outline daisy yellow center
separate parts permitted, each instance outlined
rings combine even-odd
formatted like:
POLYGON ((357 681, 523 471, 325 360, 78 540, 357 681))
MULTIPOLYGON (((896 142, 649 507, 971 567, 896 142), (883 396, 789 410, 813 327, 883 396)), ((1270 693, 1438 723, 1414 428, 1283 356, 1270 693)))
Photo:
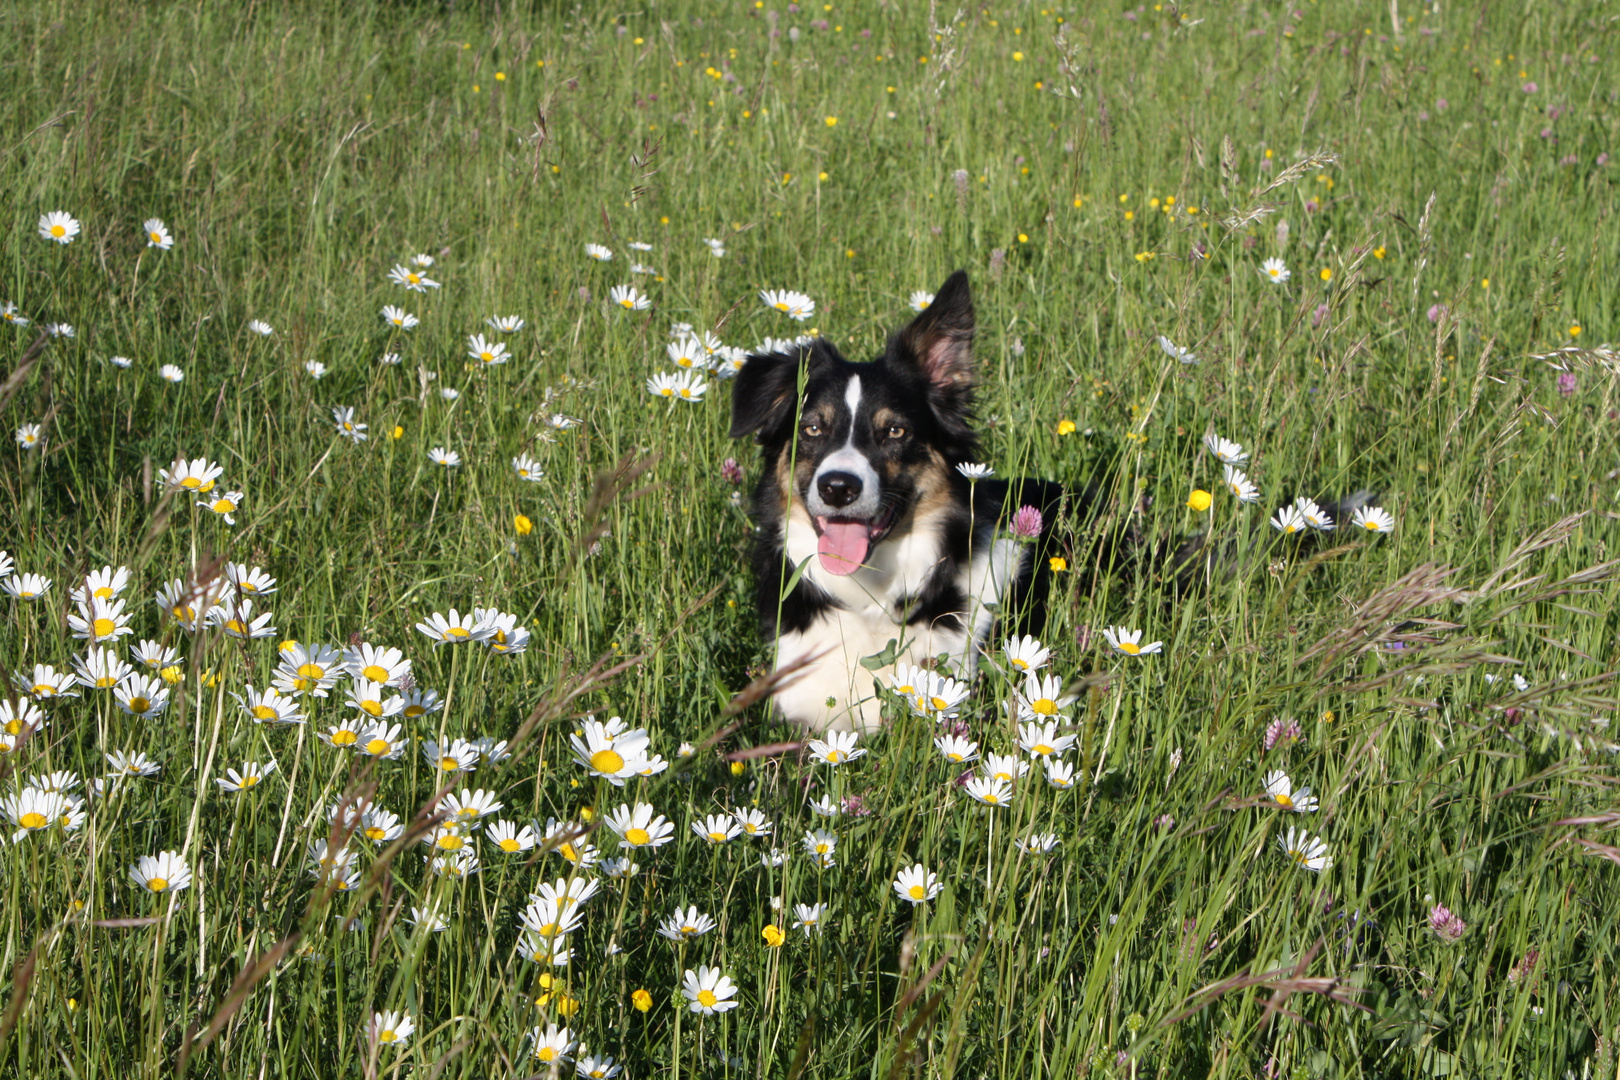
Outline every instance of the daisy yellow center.
POLYGON ((515 838, 508 837, 503 839, 498 842, 498 846, 504 851, 510 853, 519 851, 521 846, 515 838))
POLYGON ((425 714, 427 710, 422 706, 417 704, 413 704, 406 707, 403 711, 403 715, 409 718, 415 718, 425 714))
POLYGON ((1294 861, 1302 864, 1307 861, 1308 856, 1305 851, 1294 849, 1287 852, 1288 856, 1294 861))
POLYGON ((242 777, 239 787, 243 789, 251 788, 258 783, 260 778, 254 774, 242 777))
POLYGON ((22 815, 19 820, 19 824, 25 829, 38 829, 43 827, 48 823, 48 819, 44 815, 37 812, 29 812, 22 815))
POLYGON ((1122 652, 1132 655, 1136 655, 1140 653, 1140 646, 1135 643, 1127 641, 1121 641, 1117 648, 1122 652))
POLYGON ((325 677, 326 673, 324 666, 314 663, 307 663, 300 666, 297 670, 299 675, 312 680, 318 680, 325 677))
POLYGON ((1267 271, 1272 277, 1276 277, 1279 275, 1280 271, 1276 268, 1272 268, 1267 271))
POLYGON ((202 481, 198 477, 189 476, 181 479, 181 486, 195 490, 201 488, 202 481))
POLYGON ((363 678, 369 681, 380 683, 386 683, 389 673, 386 669, 376 664, 372 664, 364 668, 361 673, 363 678))
POLYGON ((374 825, 368 827, 364 830, 364 834, 368 840, 375 842, 379 842, 386 837, 386 830, 374 825))
POLYGON ((459 850, 464 844, 463 838, 458 835, 448 833, 440 836, 436 842, 437 846, 442 850, 451 851, 459 850))
POLYGON ((835 749, 827 751, 826 760, 830 763, 836 763, 843 759, 842 753, 835 749))
POLYGON ((625 839, 635 846, 642 846, 648 844, 651 839, 651 835, 649 831, 641 828, 629 828, 625 834, 625 839))
POLYGON ((790 305, 785 302, 778 302, 772 306, 777 310, 784 312, 788 312, 791 310, 790 305))
POLYGON ((171 613, 174 618, 183 621, 192 621, 195 617, 194 609, 188 606, 182 605, 176 605, 171 609, 171 613))
POLYGON ((106 689, 115 686, 118 680, 110 676, 104 676, 96 680, 95 684, 97 688, 106 689))
POLYGON ((1033 753, 1043 756, 1049 756, 1055 752, 1055 748, 1049 745, 1043 743, 1033 747, 1033 753))
POLYGON ((113 619, 102 617, 94 620, 92 624, 92 629, 95 636, 99 638, 109 636, 117 629, 117 625, 113 619))
POLYGON ((154 877, 148 879, 146 883, 149 890, 155 893, 165 891, 169 887, 169 883, 167 879, 162 877, 154 877))
POLYGON ((133 713, 142 713, 148 710, 152 706, 150 701, 147 697, 137 695, 129 699, 128 706, 133 713))
POLYGON ((712 831, 707 835, 711 841, 718 843, 725 842, 728 838, 726 833, 718 831, 712 831))
POLYGON ((47 683, 39 683, 34 686, 33 693, 36 697, 46 697, 53 696, 57 693, 57 689, 54 685, 47 683))
POLYGON ((98 598, 105 599, 111 599, 115 594, 113 590, 110 586, 103 586, 93 591, 92 595, 98 598))
MULTIPOLYGON (((224 623, 224 628, 236 634, 244 635, 249 633, 249 628, 241 619, 232 619, 224 623)), ((294 680, 299 689, 306 689, 306 680, 294 680)))
POLYGON ((360 703, 361 710, 374 717, 380 716, 383 711, 383 706, 380 701, 372 700, 367 700, 360 703))
POLYGON ((470 637, 470 631, 463 627, 455 626, 446 628, 445 635, 448 638, 461 639, 470 637))
POLYGON ((214 512, 223 514, 233 512, 236 507, 235 503, 230 499, 222 498, 213 502, 211 508, 214 512))
POLYGON ((365 746, 365 749, 368 754, 375 756, 383 756, 391 752, 392 746, 390 741, 382 738, 375 738, 368 741, 365 746))
POLYGON ((1029 666, 1028 662, 1019 658, 1015 658, 1011 660, 1012 665, 1017 669, 1021 671, 1028 670, 1029 666))
POLYGON ((356 743, 358 739, 358 734, 350 730, 341 730, 334 733, 331 740, 333 745, 338 746, 350 746, 356 743))
POLYGON ((560 855, 571 862, 578 862, 580 859, 580 855, 577 849, 570 843, 563 843, 557 850, 560 855))
POLYGON ((163 238, 161 234, 155 231, 149 233, 149 236, 153 244, 160 244, 163 242, 163 238))
POLYGON ((591 767, 597 772, 607 774, 616 773, 624 767, 625 762, 622 756, 610 748, 606 748, 593 753, 590 758, 591 767))
POLYGON ((964 754, 953 752, 946 755, 948 760, 959 763, 965 760, 964 754))
POLYGON ((555 1048, 549 1047, 541 1047, 535 1056, 538 1061, 545 1062, 551 1062, 555 1060, 556 1056, 555 1048))
POLYGON ((950 707, 950 702, 940 697, 935 696, 930 699, 933 708, 938 711, 943 711, 950 707))
POLYGON ((256 593, 258 590, 257 586, 250 582, 244 581, 238 585, 239 590, 246 593, 256 593))
POLYGON ((7 722, 4 726, 5 731, 10 735, 14 736, 19 734, 24 726, 20 720, 14 719, 7 722))
POLYGON ((1048 698, 1042 698, 1031 703, 1031 710, 1038 715, 1047 716, 1052 716, 1057 715, 1058 709, 1055 701, 1048 698))
POLYGON ((755 834, 758 830, 758 826, 753 823, 747 823, 743 825, 744 831, 750 834, 755 834))
POLYGON ((697 999, 698 1003, 706 1008, 712 1008, 719 1000, 715 993, 710 990, 705 989, 698 992, 697 999))
POLYGON ((397 1040, 397 1033, 392 1029, 388 1029, 379 1033, 378 1038, 378 1043, 391 1043, 397 1040))
POLYGON ((832 846, 822 841, 815 846, 815 853, 819 855, 825 855, 830 853, 832 846))
POLYGON ((1380 527, 1379 523, 1372 520, 1370 520, 1365 523, 1365 527, 1369 530, 1374 531, 1379 531, 1380 527))
POLYGON ((419 284, 421 281, 421 277, 413 272, 407 272, 407 281, 412 284, 419 284))
POLYGON ((539 927, 536 932, 543 938, 554 938, 558 933, 560 928, 558 923, 554 922, 550 922, 539 927))
POLYGON ((627 309, 633 308, 634 304, 633 300, 629 298, 625 298, 620 302, 623 307, 627 309))
POLYGON ((215 485, 215 481, 212 480, 208 480, 203 482, 199 485, 198 490, 205 493, 212 490, 215 485))
POLYGON ((450 772, 457 771, 460 767, 459 759, 452 756, 445 756, 440 759, 439 766, 442 771, 450 772))
POLYGON ((690 388, 684 387, 680 391, 680 395, 684 398, 689 398, 692 396, 692 392, 690 388))
POLYGON ((984 801, 988 804, 993 805, 999 804, 1000 800, 998 794, 992 791, 987 793, 984 797, 984 801))
POLYGON ((525 478, 530 475, 530 470, 521 468, 517 470, 520 477, 525 478))
POLYGON ((674 396, 674 389, 666 387, 661 389, 660 392, 661 396, 670 397, 674 396))
POLYGON ((1278 805, 1285 808, 1293 808, 1294 802, 1289 794, 1285 793, 1277 793, 1274 798, 1278 805))
POLYGON ((1297 526, 1292 524, 1288 524, 1283 531, 1286 533, 1293 533, 1297 531, 1297 526))
POLYGON ((34 591, 23 589, 18 592, 19 597, 23 599, 29 599, 33 598, 37 595, 34 591))
POLYGON ((50 227, 50 231, 53 237, 60 238, 66 235, 67 230, 62 224, 54 224, 50 227))
POLYGON ((926 891, 924 887, 920 885, 911 885, 907 891, 910 898, 915 901, 920 901, 926 899, 926 891))
POLYGON ((256 719, 262 721, 276 718, 278 714, 276 709, 267 705, 260 704, 252 707, 250 710, 251 715, 256 719))

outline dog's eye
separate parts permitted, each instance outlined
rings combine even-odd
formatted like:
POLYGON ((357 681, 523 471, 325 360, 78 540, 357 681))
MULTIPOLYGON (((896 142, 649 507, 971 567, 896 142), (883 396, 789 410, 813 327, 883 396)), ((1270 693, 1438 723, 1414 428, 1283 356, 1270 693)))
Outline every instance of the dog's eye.
POLYGON ((810 423, 803 426, 802 431, 807 438, 819 438, 822 434, 822 429, 820 425, 815 423, 810 423))
POLYGON ((888 429, 888 438, 892 440, 898 440, 904 438, 907 433, 906 429, 902 426, 896 425, 891 425, 888 429))

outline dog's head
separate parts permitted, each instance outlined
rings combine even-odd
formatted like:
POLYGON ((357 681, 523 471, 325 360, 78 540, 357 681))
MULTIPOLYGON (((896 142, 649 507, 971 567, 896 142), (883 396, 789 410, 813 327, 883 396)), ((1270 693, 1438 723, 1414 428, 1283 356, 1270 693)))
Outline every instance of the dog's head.
POLYGON ((883 353, 869 363, 850 363, 823 339, 790 353, 756 354, 749 359, 734 382, 731 436, 754 435, 764 450, 769 476, 784 500, 795 500, 805 508, 817 532, 820 567, 836 576, 853 573, 914 507, 963 483, 953 466, 972 459, 977 446, 972 427, 974 312, 966 273, 958 271, 946 281, 930 304, 912 322, 891 337, 883 353))

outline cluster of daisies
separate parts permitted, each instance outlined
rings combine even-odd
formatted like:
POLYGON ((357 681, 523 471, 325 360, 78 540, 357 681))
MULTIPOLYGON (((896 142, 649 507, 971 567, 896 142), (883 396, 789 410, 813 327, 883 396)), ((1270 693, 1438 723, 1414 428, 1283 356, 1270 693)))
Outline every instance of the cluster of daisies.
MULTIPOLYGON (((1240 503, 1249 504, 1259 502, 1262 496, 1258 485, 1238 467, 1249 462, 1249 452, 1240 444, 1212 433, 1203 437, 1206 448, 1223 465, 1223 484, 1240 503)), ((1325 532, 1333 531, 1337 526, 1333 519, 1313 500, 1305 496, 1297 496, 1293 503, 1282 505, 1270 522, 1274 529, 1285 534, 1301 533, 1308 529, 1325 532)), ((1393 531, 1395 524, 1393 516, 1381 507, 1368 505, 1354 507, 1350 521, 1354 527, 1375 533, 1387 534, 1393 531)), ((1211 500, 1207 491, 1195 490, 1189 498, 1188 505, 1198 512, 1208 509, 1211 500)))
MULTIPOLYGON (((82 223, 68 212, 52 211, 40 216, 38 223, 38 234, 41 239, 65 246, 71 244, 82 232, 82 223)), ((141 226, 148 247, 168 252, 176 242, 166 223, 158 218, 149 218, 141 226)), ((20 328, 30 326, 30 321, 15 302, 0 303, 0 320, 20 328)), ((25 449, 35 448, 40 442, 39 425, 26 425, 16 433, 17 442, 25 449)), ((43 328, 49 337, 73 339, 78 335, 70 323, 46 323, 43 328)), ((176 383, 183 381, 184 373, 176 364, 163 364, 158 374, 167 382, 176 383)), ((126 369, 132 366, 133 360, 123 356, 112 356, 109 361, 117 368, 126 369)))
MULTIPOLYGON (((479 332, 467 336, 465 356, 479 368, 495 368, 515 358, 510 345, 501 337, 520 333, 528 324, 521 315, 491 315, 484 320, 489 333, 479 332)), ((441 288, 441 283, 427 275, 437 260, 429 254, 418 253, 393 266, 387 275, 390 282, 410 292, 423 293, 441 288)), ((377 361, 384 366, 399 366, 403 356, 398 349, 399 335, 412 333, 422 322, 418 315, 396 304, 385 304, 379 313, 393 336, 377 361)), ((338 435, 357 445, 370 439, 370 425, 359 420, 352 406, 331 406, 332 423, 338 435)), ((519 479, 532 482, 543 479, 544 472, 533 458, 525 454, 512 459, 512 466, 519 479)), ((436 445, 427 452, 430 461, 446 469, 458 468, 464 461, 457 450, 436 445)), ((545 418, 551 431, 567 430, 580 424, 578 419, 553 412, 545 418)), ((460 389, 442 385, 438 392, 441 399, 452 403, 461 397, 460 389)), ((316 380, 326 375, 325 365, 313 360, 304 366, 316 380)), ((535 437, 540 441, 551 442, 556 437, 545 429, 535 437)), ((548 387, 547 401, 553 393, 548 387)), ((403 431, 395 428, 396 437, 403 431)))

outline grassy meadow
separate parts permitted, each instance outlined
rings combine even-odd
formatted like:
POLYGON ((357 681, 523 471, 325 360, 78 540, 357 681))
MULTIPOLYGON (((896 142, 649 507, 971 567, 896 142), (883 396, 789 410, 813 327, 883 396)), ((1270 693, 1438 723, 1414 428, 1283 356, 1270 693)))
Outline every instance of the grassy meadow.
POLYGON ((0 455, 0 662, 7 676, 0 781, 0 1075, 25 1077, 1224 1077, 1620 1077, 1620 851, 1616 711, 1620 360, 1611 349, 1620 263, 1620 58, 1607 5, 1338 2, 1045 5, 674 0, 624 12, 590 5, 262 0, 244 4, 14 1, 0 19, 0 420, 18 437, 0 455), (819 333, 863 359, 958 267, 975 287, 984 461, 1000 475, 1101 483, 1102 521, 1069 533, 1046 630, 1062 752, 1027 751, 1018 709, 1040 696, 991 640, 970 697, 943 722, 886 689, 892 723, 834 766, 769 717, 747 559, 755 449, 727 438, 732 369, 763 341, 819 333), (1366 489, 1393 527, 1278 532, 1278 508, 1366 489), (1224 553, 1220 569, 1178 588, 1164 553, 1200 532, 1224 553), (1207 435, 1241 443, 1258 502, 1235 499, 1207 435), (802 290, 815 310, 798 321, 760 301, 760 290, 802 290), (1134 565, 1098 558, 1094 535, 1136 536, 1134 565), (1160 653, 1118 653, 1102 630, 1139 629, 1160 653), (1014 777, 999 806, 972 797, 992 772, 1014 777), (935 744, 950 728, 981 757, 952 762, 935 744), (649 392, 648 380, 680 374, 691 397, 649 392))

